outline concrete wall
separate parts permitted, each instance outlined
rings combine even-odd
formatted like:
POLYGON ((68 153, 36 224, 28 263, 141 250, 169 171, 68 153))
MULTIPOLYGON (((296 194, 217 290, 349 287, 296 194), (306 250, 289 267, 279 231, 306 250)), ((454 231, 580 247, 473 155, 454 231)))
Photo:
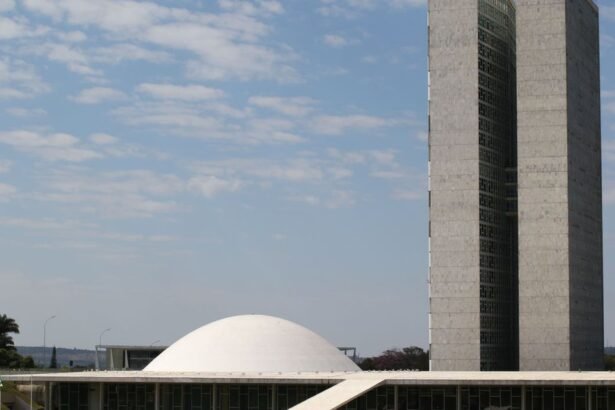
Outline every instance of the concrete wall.
POLYGON ((477 27, 478 15, 477 0, 429 0, 430 70, 430 131, 429 135, 430 165, 430 337, 432 370, 480 370, 480 324, 479 217, 478 106, 478 66, 477 27))
POLYGON ((603 369, 604 331, 603 296, 602 213, 601 147, 599 39, 598 10, 587 0, 568 0, 567 5, 567 43, 568 59, 567 74, 568 96, 568 168, 569 210, 570 280, 571 370, 582 369, 603 369))
POLYGON ((599 176, 599 108, 597 50, 597 24, 593 8, 587 0, 517 0, 518 177, 519 235, 519 314, 520 370, 565 370, 596 367, 596 360, 591 360, 587 349, 578 350, 583 343, 591 342, 590 352, 595 355, 595 339, 602 339, 602 270, 601 247, 601 200, 599 176))

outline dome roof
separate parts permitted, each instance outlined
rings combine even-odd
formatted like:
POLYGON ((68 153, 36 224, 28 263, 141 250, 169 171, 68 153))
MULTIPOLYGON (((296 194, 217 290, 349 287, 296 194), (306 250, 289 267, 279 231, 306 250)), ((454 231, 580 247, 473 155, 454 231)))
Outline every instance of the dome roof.
POLYGON ((295 323, 280 318, 258 315, 247 315, 227 318, 206 325, 188 334, 173 344, 148 365, 143 371, 150 372, 244 372, 249 373, 359 371, 358 367, 339 350, 317 334, 295 323))

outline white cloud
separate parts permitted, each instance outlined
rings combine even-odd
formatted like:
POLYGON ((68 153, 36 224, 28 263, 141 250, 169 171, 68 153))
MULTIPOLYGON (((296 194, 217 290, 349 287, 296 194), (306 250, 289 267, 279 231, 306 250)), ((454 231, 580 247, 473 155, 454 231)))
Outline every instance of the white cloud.
POLYGON ((0 57, 0 100, 5 99, 22 99, 31 98, 37 95, 48 91, 49 87, 42 80, 35 70, 33 66, 19 60, 14 60, 7 57, 0 57))
POLYGON ((427 4, 427 0, 389 0, 390 5, 396 8, 418 7, 422 7, 426 5, 427 4))
POLYGON ((34 219, 22 218, 0 218, 0 225, 5 226, 14 227, 32 230, 57 230, 70 229, 80 227, 88 227, 93 226, 90 224, 83 224, 72 220, 66 221, 61 221, 51 218, 34 219))
POLYGON ((169 84, 162 84, 144 83, 137 86, 137 91, 159 99, 164 99, 190 101, 199 101, 219 99, 225 96, 224 91, 199 85, 193 85, 181 86, 169 84))
POLYGON ((4 17, 0 17, 0 40, 7 40, 24 37, 29 35, 29 30, 28 26, 17 21, 13 19, 4 17))
POLYGON ((15 1, 13 0, 0 0, 0 12, 4 12, 11 11, 15 8, 15 1))
POLYGON ((158 101, 140 101, 130 106, 120 107, 112 113, 128 124, 135 126, 148 126, 155 132, 163 132, 167 135, 172 135, 195 138, 206 140, 223 140, 243 145, 267 144, 297 144, 305 140, 294 132, 295 123, 286 119, 268 118, 254 118, 247 109, 238 109, 217 101, 201 101, 162 100, 158 101))
POLYGON ((291 196, 287 199, 293 202, 297 202, 316 207, 322 207, 331 209, 350 208, 356 204, 356 200, 353 192, 342 190, 336 190, 326 196, 306 195, 299 195, 291 196))
POLYGON ((328 34, 323 37, 323 39, 324 43, 329 46, 337 48, 343 47, 349 45, 348 40, 341 36, 332 34, 328 34))
POLYGON ((92 159, 101 158, 101 154, 85 147, 81 146, 79 139, 69 134, 64 134, 60 133, 45 135, 29 131, 11 131, 9 132, 0 132, 0 143, 8 145, 15 149, 46 160, 51 161, 81 162, 92 159))
POLYGON ((9 199, 17 193, 17 188, 11 185, 3 183, 0 183, 0 202, 4 202, 9 199))
POLYGON ((81 31, 76 30, 76 31, 59 32, 55 33, 58 38, 62 41, 70 43, 78 43, 83 42, 87 40, 87 38, 86 34, 81 31))
MULTIPOLYGON (((272 29, 257 18, 267 14, 276 14, 282 12, 281 3, 276 1, 259 1, 252 4, 260 11, 254 14, 241 5, 246 2, 222 1, 222 7, 230 12, 218 14, 200 13, 178 8, 165 7, 154 3, 130 0, 102 0, 82 2, 71 0, 23 0, 24 7, 47 16, 57 21, 64 21, 70 24, 85 27, 96 27, 116 37, 130 39, 134 42, 146 43, 171 50, 190 52, 193 57, 186 66, 187 73, 193 78, 222 80, 227 78, 252 79, 267 79, 281 81, 291 81, 297 78, 296 71, 289 65, 295 54, 286 46, 273 47, 265 44, 265 39, 272 29)), ((82 61, 78 66, 72 65, 72 69, 86 71, 90 67, 82 61)), ((88 75, 101 74, 95 72, 89 73, 81 72, 88 75)))
POLYGON ((291 196, 287 199, 291 201, 303 203, 312 206, 317 206, 321 204, 321 202, 320 198, 314 195, 304 195, 296 196, 298 195, 294 196, 291 196))
POLYGON ((226 180, 228 179, 222 179, 215 176, 198 176, 191 179, 188 184, 189 188, 209 198, 213 197, 220 193, 227 192, 236 192, 241 188, 243 184, 240 180, 234 179, 226 180))
POLYGON ((330 198, 325 201, 325 206, 330 209, 347 208, 354 206, 356 203, 353 192, 347 191, 335 191, 330 198))
POLYGON ((100 71, 91 67, 89 59, 86 53, 81 50, 66 44, 56 43, 47 43, 39 46, 35 46, 30 50, 35 54, 47 58, 52 61, 64 64, 68 70, 77 74, 92 77, 100 77, 103 73, 100 71))
POLYGON ((127 97, 123 92, 111 88, 103 87, 94 87, 92 88, 84 89, 77 95, 69 98, 74 101, 81 104, 97 104, 105 102, 121 100, 127 97))
POLYGON ((32 97, 26 93, 22 91, 18 90, 14 88, 4 87, 0 87, 0 100, 17 99, 21 99, 28 98, 32 97))
POLYGON ((312 99, 307 97, 279 97, 257 96, 249 98, 249 104, 262 108, 266 108, 288 116, 298 117, 302 117, 313 111, 313 107, 316 102, 312 99))
POLYGON ((257 0, 253 2, 242 0, 218 0, 219 6, 224 10, 249 15, 267 15, 280 14, 284 12, 284 9, 281 2, 273 0, 257 0))
POLYGON ((55 20, 66 20, 69 24, 80 25, 95 25, 110 31, 135 33, 161 19, 170 17, 172 10, 152 3, 120 0, 76 1, 68 0, 23 0, 23 5, 32 11, 49 16, 55 20))
POLYGON ((417 131, 416 137, 419 141, 426 142, 428 141, 428 133, 424 131, 419 131, 418 133, 417 131))
POLYGON ((421 7, 427 5, 427 0, 321 0, 321 5, 318 9, 319 13, 325 16, 330 16, 350 18, 356 17, 359 13, 375 9, 379 7, 391 7, 395 9, 398 9, 414 7, 421 7))
POLYGON ((138 126, 149 126, 158 131, 164 130, 165 133, 204 139, 226 139, 225 128, 223 119, 206 110, 203 106, 196 106, 180 102, 139 102, 131 106, 121 107, 112 112, 129 125, 138 126))
POLYGON ((327 149, 327 155, 337 161, 348 164, 365 164, 367 163, 377 165, 397 166, 396 160, 397 152, 393 150, 376 150, 354 151, 341 151, 337 149, 327 149))
POLYGON ((5 160, 0 160, 0 174, 3 174, 10 171, 13 164, 11 161, 5 160))
POLYGON ((31 109, 19 107, 6 108, 5 112, 10 115, 14 117, 20 118, 24 118, 41 117, 47 115, 47 113, 44 109, 36 108, 31 109))
POLYGON ((109 145, 114 144, 118 142, 117 138, 107 134, 101 133, 97 133, 99 134, 94 134, 89 137, 90 140, 94 143, 98 145, 109 145))
POLYGON ((365 115, 350 115, 346 116, 319 116, 314 118, 312 126, 316 132, 327 135, 341 135, 351 131, 360 131, 375 130, 389 127, 393 127, 405 124, 410 124, 409 120, 398 118, 390 118, 365 115))
POLYGON ((91 58, 93 61, 110 64, 117 64, 123 61, 144 61, 152 63, 162 63, 169 62, 173 59, 170 54, 162 51, 152 50, 132 44, 126 43, 121 43, 108 46, 91 49, 91 58))
POLYGON ((9 172, 12 166, 12 162, 7 160, 0 160, 0 174, 4 173, 9 172))
POLYGON ((328 172, 320 162, 299 158, 290 160, 280 161, 257 159, 253 159, 233 158, 233 159, 210 161, 203 161, 195 165, 195 171, 201 175, 222 177, 227 178, 232 177, 244 180, 273 180, 289 182, 312 182, 322 180, 328 172))
POLYGON ((177 203, 172 199, 185 190, 185 183, 175 175, 157 173, 147 170, 116 171, 96 174, 82 168, 76 169, 70 169, 63 170, 57 170, 41 177, 41 183, 47 190, 33 197, 40 201, 73 204, 81 211, 116 218, 140 218, 151 217, 158 214, 173 212, 180 209, 177 203))

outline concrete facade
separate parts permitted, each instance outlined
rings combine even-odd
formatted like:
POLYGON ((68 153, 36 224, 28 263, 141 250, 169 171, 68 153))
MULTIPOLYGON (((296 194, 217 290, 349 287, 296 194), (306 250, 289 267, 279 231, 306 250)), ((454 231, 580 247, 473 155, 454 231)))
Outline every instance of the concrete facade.
POLYGON ((429 5, 429 28, 430 128, 429 132, 430 186, 430 343, 432 370, 480 370, 480 315, 478 299, 480 289, 479 245, 479 224, 478 101, 478 68, 477 27, 478 15, 477 0, 430 0, 429 5))
POLYGON ((603 338, 602 222, 599 43, 598 11, 592 0, 516 0, 514 7, 505 0, 429 0, 429 45, 430 273, 430 346, 432 370, 596 370, 602 368, 603 338), (510 49, 506 49, 506 35, 514 35, 510 49), (493 10, 500 14, 488 21, 493 10), (485 31, 494 35, 485 40, 485 31))
POLYGON ((511 153, 514 135, 514 9, 508 0, 433 0, 429 2, 430 118, 430 344, 432 370, 510 370, 516 366, 516 300, 513 296, 512 268, 516 254, 511 243, 511 226, 517 226, 506 216, 506 168, 515 165, 511 153))
POLYGON ((590 0, 517 0, 518 129, 519 284, 519 350, 521 370, 554 370, 603 369, 602 220, 600 126, 600 96, 598 34, 598 10, 590 0))

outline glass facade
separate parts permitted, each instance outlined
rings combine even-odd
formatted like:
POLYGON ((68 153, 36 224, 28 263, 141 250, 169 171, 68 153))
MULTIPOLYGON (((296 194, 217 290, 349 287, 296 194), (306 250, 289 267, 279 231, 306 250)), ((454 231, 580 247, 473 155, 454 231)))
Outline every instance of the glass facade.
POLYGON ((63 383, 53 390, 54 394, 54 404, 53 409, 64 410, 89 410, 89 384, 81 383, 63 383))
POLYGON ((518 370, 518 322, 517 269, 516 174, 516 131, 515 8, 510 0, 478 0, 479 133, 480 273, 480 368, 485 371, 508 370, 518 370))
POLYGON ((615 410, 615 388, 592 388, 590 392, 588 387, 529 387, 524 390, 520 387, 429 387, 383 386, 368 393, 340 408, 344 410, 591 410, 615 410))
MULTIPOLYGON (((615 388, 578 386, 565 386, 557 387, 547 386, 533 387, 487 386, 482 387, 452 386, 399 386, 385 385, 372 390, 338 409, 341 410, 615 410, 615 388)), ((218 384, 160 384, 159 389, 159 410, 286 410, 328 389, 329 385, 300 385, 218 384)), ((121 384, 105 383, 102 387, 102 410, 156 410, 156 388, 155 384, 125 383, 121 384)), ((85 410, 101 408, 99 384, 75 383, 61 383, 53 387, 51 410, 85 410)))
MULTIPOLYGON (((159 410, 286 410, 326 390, 329 385, 290 385, 226 384, 160 384, 159 389, 159 410)), ((51 409, 64 410, 87 410, 93 408, 107 410, 156 410, 156 385, 151 383, 102 383, 102 392, 98 390, 98 384, 76 383, 62 383, 53 388, 51 409)))

